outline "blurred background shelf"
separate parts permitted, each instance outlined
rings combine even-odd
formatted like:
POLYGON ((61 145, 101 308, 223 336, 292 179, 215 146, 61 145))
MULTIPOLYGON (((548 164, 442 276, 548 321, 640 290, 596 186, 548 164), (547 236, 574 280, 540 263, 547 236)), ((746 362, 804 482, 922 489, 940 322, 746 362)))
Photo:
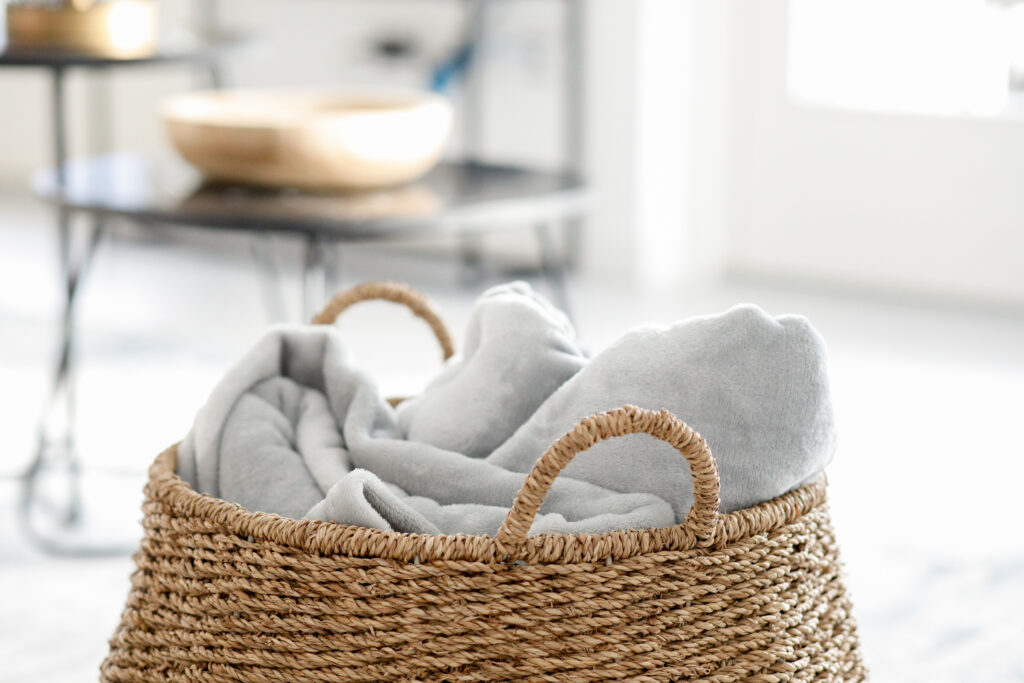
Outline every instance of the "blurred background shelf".
MULTIPOLYGON (((198 64, 213 68, 215 63, 240 49, 255 47, 258 43, 257 36, 241 31, 209 31, 198 33, 185 33, 159 41, 153 51, 147 54, 126 57, 53 49, 32 49, 23 47, 5 46, 0 51, 0 67, 41 67, 59 69, 78 67, 95 69, 168 64, 198 64)), ((215 79, 215 84, 219 84, 219 76, 215 79)))

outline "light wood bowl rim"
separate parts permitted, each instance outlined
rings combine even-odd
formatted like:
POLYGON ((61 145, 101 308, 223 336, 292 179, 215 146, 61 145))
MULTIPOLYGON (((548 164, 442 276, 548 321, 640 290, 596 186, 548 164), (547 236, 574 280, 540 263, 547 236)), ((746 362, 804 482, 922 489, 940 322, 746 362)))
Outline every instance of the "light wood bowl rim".
POLYGON ((451 104, 447 98, 429 91, 395 88, 338 88, 326 90, 304 88, 298 89, 267 88, 260 89, 207 90, 184 93, 168 97, 160 103, 158 110, 165 123, 228 130, 277 131, 296 130, 327 122, 335 122, 368 114, 370 109, 380 112, 413 114, 419 110, 440 105, 450 112, 451 104), (231 100, 247 100, 257 105, 275 99, 292 100, 296 116, 262 120, 243 118, 231 121, 231 100), (224 111, 215 115, 210 113, 223 106, 224 111))

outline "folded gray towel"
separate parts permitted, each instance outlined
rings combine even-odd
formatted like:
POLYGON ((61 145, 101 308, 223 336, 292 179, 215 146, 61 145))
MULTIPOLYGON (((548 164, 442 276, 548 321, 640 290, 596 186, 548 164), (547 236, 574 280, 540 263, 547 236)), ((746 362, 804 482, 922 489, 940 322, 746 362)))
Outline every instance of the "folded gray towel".
MULTIPOLYGON (((372 379, 351 362, 340 334, 332 327, 280 327, 273 329, 217 386, 179 449, 179 474, 200 491, 240 503, 249 509, 417 533, 495 533, 534 461, 581 417, 629 403, 672 411, 708 438, 723 475, 723 509, 734 510, 774 497, 816 476, 832 457, 834 443, 821 340, 802 317, 772 318, 753 306, 737 307, 722 315, 636 331, 587 362, 577 348, 569 322, 522 284, 489 290, 474 309, 465 355, 454 360, 420 397, 394 411, 380 395, 372 379)), ((557 482, 530 532, 577 533, 666 526, 682 520, 693 501, 686 461, 670 447, 643 435, 604 442, 575 460, 557 482)))

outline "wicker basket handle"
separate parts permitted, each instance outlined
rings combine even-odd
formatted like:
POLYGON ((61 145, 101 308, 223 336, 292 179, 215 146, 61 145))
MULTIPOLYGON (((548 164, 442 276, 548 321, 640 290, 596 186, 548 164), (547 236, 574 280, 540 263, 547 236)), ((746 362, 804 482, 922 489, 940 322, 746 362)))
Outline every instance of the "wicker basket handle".
POLYGON ((496 536, 496 542, 510 558, 514 558, 517 549, 525 542, 531 526, 556 478, 575 456, 603 440, 635 433, 646 433, 675 447, 689 462, 694 491, 694 503, 684 522, 704 546, 713 542, 718 520, 720 481, 716 463, 704 439, 676 416, 666 410, 652 411, 628 405, 623 407, 583 419, 569 432, 553 444, 537 461, 526 479, 496 536))
POLYGON ((433 303, 423 294, 402 283, 384 281, 363 283, 335 295, 331 300, 313 319, 313 324, 333 324, 342 312, 358 302, 373 300, 384 300, 404 305, 429 325, 440 345, 446 360, 454 354, 454 345, 450 334, 433 303))

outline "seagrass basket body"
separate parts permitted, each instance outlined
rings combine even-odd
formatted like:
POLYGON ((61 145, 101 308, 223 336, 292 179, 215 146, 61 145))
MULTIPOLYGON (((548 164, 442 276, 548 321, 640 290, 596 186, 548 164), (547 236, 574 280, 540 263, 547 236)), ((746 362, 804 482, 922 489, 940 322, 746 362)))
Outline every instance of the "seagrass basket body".
POLYGON ((538 680, 555 681, 860 681, 866 678, 826 503, 824 479, 735 514, 718 514, 718 472, 705 441, 673 415, 629 406, 585 419, 539 458, 495 537, 414 535, 256 513, 195 492, 175 474, 176 449, 162 453, 151 467, 144 508, 144 534, 124 614, 100 673, 103 681, 208 681, 297 682, 422 680, 479 681, 538 680), (643 432, 672 444, 690 464, 696 502, 684 523, 670 528, 620 531, 598 535, 526 535, 550 485, 571 459, 602 439, 643 432))

